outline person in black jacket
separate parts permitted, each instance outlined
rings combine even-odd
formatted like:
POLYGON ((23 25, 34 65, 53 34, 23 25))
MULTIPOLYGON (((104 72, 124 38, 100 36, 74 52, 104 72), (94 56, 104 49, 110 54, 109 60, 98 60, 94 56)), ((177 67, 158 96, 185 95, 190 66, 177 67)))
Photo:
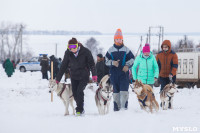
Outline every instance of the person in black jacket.
POLYGON ((49 58, 48 60, 47 55, 44 54, 42 59, 41 60, 40 64, 41 68, 42 75, 42 79, 47 79, 48 81, 48 72, 47 74, 49 67, 49 58))
POLYGON ((105 60, 102 54, 98 54, 97 57, 96 69, 97 71, 97 80, 98 84, 99 84, 101 80, 105 75, 109 74, 109 69, 105 64, 105 60))
POLYGON ((63 75, 70 65, 70 74, 71 78, 72 88, 73 95, 77 105, 76 110, 76 115, 79 116, 83 114, 84 114, 84 90, 86 86, 89 81, 90 69, 92 73, 92 78, 96 83, 97 79, 95 65, 93 57, 90 51, 86 48, 80 43, 79 44, 75 37, 68 41, 68 48, 65 52, 64 58, 62 62, 60 70, 57 76, 56 77, 56 82, 59 83, 63 75))
POLYGON ((55 79, 57 74, 59 70, 59 66, 58 59, 55 59, 57 58, 53 55, 51 56, 50 57, 50 74, 51 72, 51 66, 52 68, 51 63, 53 60, 53 79, 55 79))

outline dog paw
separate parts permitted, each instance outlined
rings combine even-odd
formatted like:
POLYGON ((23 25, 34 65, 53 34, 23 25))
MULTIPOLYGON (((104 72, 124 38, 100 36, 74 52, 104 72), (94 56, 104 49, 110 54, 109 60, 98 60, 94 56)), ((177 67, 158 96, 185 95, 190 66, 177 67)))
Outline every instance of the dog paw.
POLYGON ((65 113, 64 116, 70 115, 69 114, 69 113, 65 113))

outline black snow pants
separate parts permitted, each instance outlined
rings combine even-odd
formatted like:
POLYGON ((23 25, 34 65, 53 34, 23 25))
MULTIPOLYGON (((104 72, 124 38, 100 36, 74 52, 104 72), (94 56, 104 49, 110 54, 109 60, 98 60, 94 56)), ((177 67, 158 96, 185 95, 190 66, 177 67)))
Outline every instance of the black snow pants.
POLYGON ((76 112, 80 112, 81 114, 84 110, 84 106, 83 108, 84 104, 84 90, 88 82, 88 80, 77 80, 71 79, 72 86, 72 90, 74 98, 76 102, 77 107, 76 108, 76 112))

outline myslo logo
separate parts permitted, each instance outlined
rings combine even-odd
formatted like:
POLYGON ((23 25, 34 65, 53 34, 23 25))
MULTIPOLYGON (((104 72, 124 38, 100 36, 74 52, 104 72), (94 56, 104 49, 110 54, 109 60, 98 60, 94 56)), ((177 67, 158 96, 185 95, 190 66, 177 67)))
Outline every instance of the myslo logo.
POLYGON ((198 130, 198 128, 196 127, 173 127, 173 132, 197 132, 198 130))

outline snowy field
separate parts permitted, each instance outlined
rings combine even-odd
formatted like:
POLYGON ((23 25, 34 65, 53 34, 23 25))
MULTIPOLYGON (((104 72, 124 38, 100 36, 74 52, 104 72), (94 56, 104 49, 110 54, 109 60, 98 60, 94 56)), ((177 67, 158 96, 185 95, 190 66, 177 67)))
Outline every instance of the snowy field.
MULTIPOLYGON (((40 72, 31 72, 21 73, 17 70, 12 77, 8 78, 0 65, 0 133, 163 133, 182 132, 176 128, 188 127, 195 132, 200 132, 200 89, 195 88, 193 89, 180 89, 179 93, 175 94, 174 103, 174 109, 165 111, 161 110, 157 113, 153 114, 147 113, 141 110, 135 94, 129 89, 130 93, 129 102, 129 109, 125 111, 113 112, 113 103, 110 107, 110 114, 103 116, 99 115, 96 107, 94 98, 96 87, 92 90, 88 88, 85 89, 85 117, 73 117, 71 107, 69 116, 64 116, 64 105, 54 92, 54 101, 50 103, 50 93, 48 93, 48 81, 41 79, 42 76, 40 72)), ((159 88, 154 88, 156 99, 160 104, 159 93, 159 88)))

